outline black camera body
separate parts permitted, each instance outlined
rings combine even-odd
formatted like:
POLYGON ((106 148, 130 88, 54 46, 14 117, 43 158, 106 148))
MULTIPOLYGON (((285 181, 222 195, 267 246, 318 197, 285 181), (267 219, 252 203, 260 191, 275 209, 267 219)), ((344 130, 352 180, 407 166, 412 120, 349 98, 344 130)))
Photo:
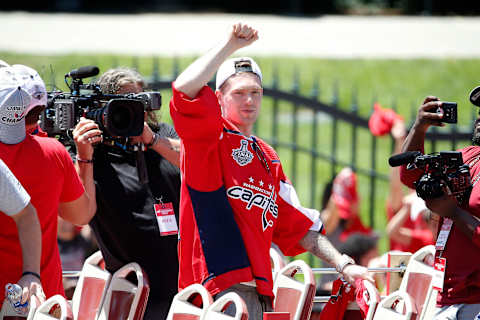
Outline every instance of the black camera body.
POLYGON ((103 132, 105 137, 119 137, 140 136, 143 130, 144 118, 144 112, 161 109, 161 96, 159 92, 145 92, 134 94, 111 95, 102 93, 99 86, 94 84, 83 84, 81 79, 98 74, 98 67, 83 67, 68 73, 65 77, 72 77, 72 82, 69 86, 70 92, 64 92, 56 91, 48 93, 48 105, 40 116, 40 127, 50 136, 66 136, 68 131, 73 129, 82 117, 93 120, 103 132))
POLYGON ((462 153, 454 151, 446 151, 425 155, 417 151, 403 153, 392 157, 388 160, 391 166, 395 166, 407 164, 407 170, 420 169, 423 171, 422 177, 414 183, 417 195, 424 200, 438 198, 444 194, 444 189, 450 195, 455 197, 459 205, 464 206, 468 204, 472 188, 469 166, 463 163, 462 153))
POLYGON ((433 111, 434 112, 439 113, 443 111, 443 117, 440 121, 440 122, 449 123, 457 123, 457 103, 455 102, 442 102, 442 106, 433 111))

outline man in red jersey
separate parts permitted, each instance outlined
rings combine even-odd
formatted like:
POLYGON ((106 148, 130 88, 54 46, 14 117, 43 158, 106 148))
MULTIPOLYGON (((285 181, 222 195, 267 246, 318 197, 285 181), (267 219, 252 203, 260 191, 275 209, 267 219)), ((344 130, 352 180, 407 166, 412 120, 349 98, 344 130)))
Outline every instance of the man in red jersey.
POLYGON ((193 283, 202 283, 213 295, 220 296, 231 290, 239 293, 246 302, 250 319, 261 319, 264 311, 271 310, 272 292, 273 285, 269 254, 272 241, 287 255, 297 255, 307 250, 336 266, 346 279, 353 283, 356 278, 365 278, 373 281, 365 268, 354 264, 351 258, 341 255, 330 243, 322 233, 323 228, 317 210, 303 208, 300 204, 294 188, 285 176, 278 156, 272 147, 259 138, 252 135, 253 126, 259 114, 263 93, 261 69, 251 58, 226 59, 238 50, 251 44, 258 39, 258 31, 244 24, 236 24, 230 30, 227 37, 211 50, 191 64, 174 82, 170 109, 175 128, 182 141, 181 158, 182 184, 181 188, 179 254, 180 263, 179 288, 183 288, 193 283), (206 85, 217 70, 215 93, 206 85))
MULTIPOLYGON (((76 173, 72 160, 63 145, 55 139, 26 134, 25 129, 25 115, 38 104, 46 103, 46 93, 45 86, 38 75, 25 78, 19 74, 17 68, 3 66, 0 70, 0 157, 20 182, 31 197, 31 201, 37 212, 42 234, 42 249, 40 271, 39 275, 31 275, 40 278, 47 298, 55 294, 63 294, 61 267, 57 244, 57 214, 69 221, 76 224, 85 224, 95 212, 95 203, 90 200, 91 196, 86 193, 79 177, 76 173), (39 90, 33 98, 27 89, 32 86, 28 81, 40 81, 39 90), (20 99, 13 99, 14 93, 17 89, 23 93, 20 99)), ((22 260, 20 243, 14 220, 6 215, 0 213, 0 262, 0 288, 4 288, 6 283, 15 282, 22 277, 22 260)))
MULTIPOLYGON (((452 319, 477 319, 480 315, 480 266, 478 262, 480 258, 480 198, 480 186, 476 183, 480 174, 480 120, 480 116, 475 122, 472 141, 473 145, 461 149, 464 163, 469 164, 473 185, 473 189, 467 206, 461 208, 455 200, 445 195, 441 197, 425 201, 427 205, 433 212, 441 216, 440 227, 436 244, 436 255, 435 264, 438 269, 444 269, 444 273, 436 271, 445 280, 436 285, 439 291, 435 320, 452 319)), ((443 113, 436 113, 437 109, 442 107, 442 102, 436 97, 430 96, 425 99, 418 112, 416 120, 403 145, 402 151, 417 151, 424 152, 424 141, 426 132, 430 126, 445 126, 441 121, 443 113)), ((406 171, 406 166, 402 166, 400 173, 401 181, 408 186, 413 188, 413 182, 419 179, 422 172, 418 170, 406 171)))

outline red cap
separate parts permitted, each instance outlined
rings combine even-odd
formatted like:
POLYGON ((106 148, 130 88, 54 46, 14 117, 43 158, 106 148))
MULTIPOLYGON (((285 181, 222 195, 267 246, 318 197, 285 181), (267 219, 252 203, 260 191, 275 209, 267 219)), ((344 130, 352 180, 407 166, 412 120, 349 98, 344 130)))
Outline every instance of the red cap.
POLYGON ((403 118, 390 109, 386 109, 382 108, 378 102, 374 104, 374 111, 370 117, 369 122, 369 128, 372 134, 376 136, 382 136, 389 133, 395 121, 399 119, 403 119, 403 118))
POLYGON ((332 196, 337 208, 340 218, 344 219, 348 219, 358 214, 358 200, 357 183, 357 179, 356 175, 351 168, 345 167, 347 168, 342 169, 335 178, 333 184, 332 196))

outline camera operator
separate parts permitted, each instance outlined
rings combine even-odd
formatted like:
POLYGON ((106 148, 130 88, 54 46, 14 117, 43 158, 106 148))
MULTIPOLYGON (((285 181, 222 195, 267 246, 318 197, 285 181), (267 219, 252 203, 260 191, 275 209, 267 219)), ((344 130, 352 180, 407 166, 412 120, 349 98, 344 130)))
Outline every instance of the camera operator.
MULTIPOLYGON (((446 195, 434 199, 426 200, 426 204, 432 211, 441 216, 439 232, 436 245, 436 263, 445 263, 446 267, 444 276, 443 287, 439 291, 436 314, 434 319, 475 319, 480 313, 480 266, 478 262, 480 257, 480 203, 479 199, 480 193, 480 186, 476 185, 480 172, 480 117, 475 122, 472 141, 473 145, 461 149, 464 163, 469 164, 473 187, 468 205, 461 207, 457 204, 456 200, 446 195)), ((402 151, 419 151, 423 153, 425 134, 430 126, 444 126, 442 119, 445 114, 441 112, 442 102, 436 97, 430 96, 425 99, 418 112, 416 120, 403 145, 402 151)), ((402 166, 400 174, 403 183, 412 188, 414 183, 421 175, 420 170, 406 170, 406 166, 402 166)))
MULTIPOLYGON (((42 233, 40 273, 30 269, 29 275, 41 279, 47 298, 56 294, 64 294, 60 260, 56 239, 57 225, 57 214, 74 224, 84 224, 88 222, 95 211, 95 205, 90 196, 85 190, 76 172, 70 157, 64 146, 55 139, 25 134, 25 114, 37 106, 46 104, 46 92, 44 83, 36 71, 25 66, 17 66, 0 68, 0 157, 20 182, 31 197, 31 202, 37 211, 42 233)), ((0 249, 0 288, 4 288, 6 279, 19 279, 22 274, 22 257, 17 254, 21 249, 21 240, 17 233, 14 220, 4 215, 0 215, 1 234, 0 249)))
MULTIPOLYGON (((86 189, 96 188, 97 211, 90 223, 106 263, 107 271, 114 272, 129 262, 137 262, 149 276, 150 292, 144 319, 166 319, 173 296, 177 293, 178 269, 177 244, 178 224, 178 210, 180 194, 180 186, 178 137, 173 128, 165 123, 158 123, 152 111, 144 113, 146 121, 141 136, 127 138, 130 146, 142 150, 144 144, 147 148, 144 152, 125 149, 102 143, 102 138, 105 134, 94 121, 82 118, 73 131, 73 136, 77 151, 77 159, 76 166, 79 173, 87 178, 84 181, 86 189), (148 183, 142 183, 137 173, 137 161, 139 153, 144 159, 148 179, 148 183), (160 209, 169 213, 166 217, 175 217, 174 225, 168 223, 163 217, 155 213, 160 209)), ((98 84, 104 94, 115 94, 138 93, 143 91, 144 85, 142 77, 134 70, 121 68, 107 71, 98 79, 98 84)))

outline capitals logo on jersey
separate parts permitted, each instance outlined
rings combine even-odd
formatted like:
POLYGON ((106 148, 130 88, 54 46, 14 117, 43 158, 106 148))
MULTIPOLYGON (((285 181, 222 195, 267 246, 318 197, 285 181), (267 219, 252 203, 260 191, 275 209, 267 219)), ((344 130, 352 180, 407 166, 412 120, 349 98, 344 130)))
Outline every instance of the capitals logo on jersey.
POLYGON ((239 142, 241 142, 241 146, 237 149, 233 149, 232 152, 232 156, 235 161, 241 166, 245 166, 251 162, 253 158, 253 154, 248 150, 248 141, 244 139, 243 139, 239 142))
MULTIPOLYGON (((227 191, 227 196, 233 199, 238 199, 246 203, 246 209, 250 211, 253 206, 262 209, 262 227, 264 232, 269 227, 273 227, 274 219, 278 218, 278 205, 276 204, 277 194, 274 186, 269 185, 270 192, 264 189, 248 183, 243 183, 243 186, 232 186, 227 191)), ((263 186, 263 181, 258 182, 263 186)), ((250 178, 250 182, 253 182, 253 178, 250 178)))

